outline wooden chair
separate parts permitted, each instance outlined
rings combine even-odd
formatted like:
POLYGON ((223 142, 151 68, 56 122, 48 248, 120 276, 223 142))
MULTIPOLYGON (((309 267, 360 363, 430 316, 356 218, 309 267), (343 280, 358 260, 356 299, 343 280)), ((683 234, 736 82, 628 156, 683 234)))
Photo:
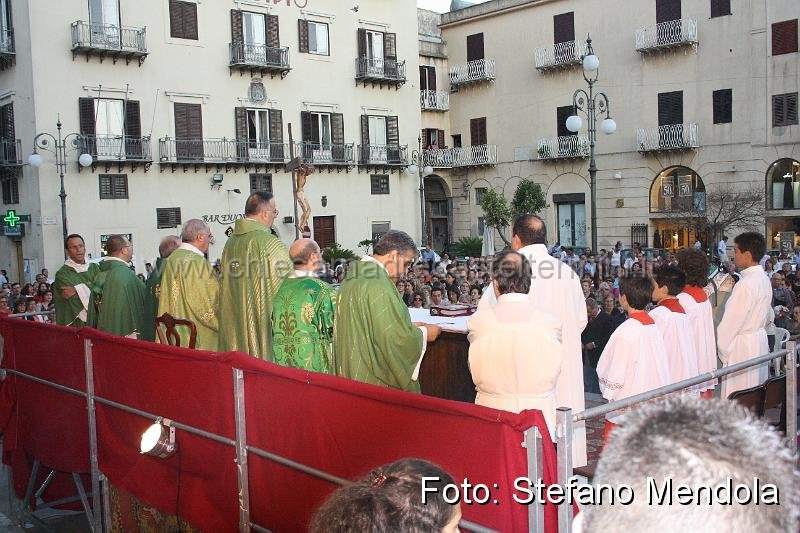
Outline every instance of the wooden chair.
POLYGON ((753 414, 755 416, 760 418, 763 414, 764 394, 765 388, 763 384, 758 386, 733 392, 729 395, 728 399, 732 400, 749 409, 753 414))
POLYGON ((160 343, 175 346, 182 346, 181 341, 181 337, 176 328, 177 325, 189 327, 190 332, 188 348, 195 349, 196 343, 197 332, 195 324, 191 321, 186 319, 179 319, 174 317, 168 313, 164 314, 156 318, 155 323, 156 332, 160 343), (162 331, 161 324, 163 324, 167 332, 162 331))
POLYGON ((784 374, 769 379, 765 384, 765 388, 763 405, 764 420, 785 433, 786 429, 786 375, 784 374))

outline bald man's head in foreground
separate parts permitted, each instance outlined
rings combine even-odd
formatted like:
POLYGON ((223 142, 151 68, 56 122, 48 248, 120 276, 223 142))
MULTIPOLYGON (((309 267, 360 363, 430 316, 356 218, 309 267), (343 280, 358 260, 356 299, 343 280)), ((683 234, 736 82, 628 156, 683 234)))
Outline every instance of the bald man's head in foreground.
POLYGON ((307 238, 297 240, 293 243, 290 249, 290 256, 296 270, 305 270, 318 273, 322 271, 323 261, 321 251, 319 246, 314 240, 307 238))
POLYGON ((547 245, 547 234, 544 222, 539 216, 531 214, 523 214, 516 219, 513 226, 512 246, 514 250, 518 250, 524 247, 536 244, 547 245))

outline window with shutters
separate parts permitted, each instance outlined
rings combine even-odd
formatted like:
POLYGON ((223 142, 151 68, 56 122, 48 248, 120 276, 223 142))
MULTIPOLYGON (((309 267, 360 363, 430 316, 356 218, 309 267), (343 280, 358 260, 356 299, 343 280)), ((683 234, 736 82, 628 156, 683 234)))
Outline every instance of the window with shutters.
POLYGON ((711 0, 711 18, 719 17, 724 16, 731 15, 731 4, 730 0, 711 0))
POLYGON ((713 120, 714 124, 732 123, 732 89, 722 89, 720 90, 713 91, 712 101, 713 105, 713 120))
POLYGON ((373 175, 370 177, 371 183, 371 195, 387 195, 390 193, 389 188, 389 175, 373 175))
POLYGON ((681 0, 656 0, 656 23, 658 24, 681 19, 681 0))
POLYGON ((456 148, 461 148, 462 146, 462 138, 461 134, 457 134, 455 135, 451 135, 453 143, 453 147, 456 148))
POLYGON ((470 119, 470 127, 471 145, 476 146, 487 145, 487 136, 486 119, 485 117, 470 119))
POLYGON ((145 152, 145 146, 142 136, 140 112, 140 102, 133 100, 128 100, 101 98, 79 98, 79 116, 80 132, 84 143, 83 150, 101 160, 137 159, 149 154, 145 152))
POLYGON ((181 208, 176 207, 174 208, 157 208, 157 229, 178 228, 181 224, 181 208))
POLYGON ((566 13, 555 15, 553 19, 554 25, 554 44, 557 44, 575 41, 574 16, 574 11, 566 13))
POLYGON ((7 205, 18 204, 19 202, 18 178, 10 178, 2 181, 2 193, 3 203, 7 205))
POLYGON ((658 112, 659 126, 674 125, 683 123, 683 95, 682 91, 673 91, 658 94, 658 112))
POLYGON ((261 192, 265 192, 272 193, 272 174, 256 173, 250 173, 250 193, 261 192))
POLYGON ((248 140, 248 146, 251 148, 268 149, 270 141, 269 130, 269 111, 265 109, 247 109, 247 116, 248 140))
POLYGON ((174 102, 174 111, 175 143, 176 156, 180 160, 202 160, 204 156, 204 151, 202 125, 202 104, 195 104, 174 102))
POLYGON ((772 99, 773 119, 773 127, 780 127, 794 125, 798 125, 798 93, 790 93, 778 95, 774 95, 772 99))
POLYGON ((484 59, 484 33, 477 33, 479 34, 467 35, 467 62, 469 62, 484 59))
POLYGON ((198 40, 198 27, 197 4, 196 2, 181 0, 169 0, 170 32, 171 37, 183 39, 198 40))
POLYGON ((126 174, 100 174, 98 178, 99 180, 99 199, 128 199, 128 178, 126 174))
POLYGON ((372 240, 376 243, 386 235, 391 228, 391 222, 373 222, 371 225, 372 240))
POLYGON ((444 130, 440 130, 431 128, 422 129, 422 147, 425 149, 432 149, 445 148, 446 146, 444 134, 444 130))
POLYGON ((307 21, 308 39, 308 53, 320 55, 330 55, 329 48, 329 27, 327 23, 316 22, 312 21, 307 21))
POLYGON ((436 70, 434 66, 422 65, 419 67, 420 73, 420 90, 423 91, 427 90, 434 91, 437 89, 436 83, 436 70))
POLYGON ((798 52, 798 19, 794 19, 772 24, 772 55, 774 56, 798 52))
POLYGON ((487 188, 481 187, 477 187, 479 188, 475 188, 475 196, 476 206, 480 206, 483 200, 485 193, 486 195, 487 188))

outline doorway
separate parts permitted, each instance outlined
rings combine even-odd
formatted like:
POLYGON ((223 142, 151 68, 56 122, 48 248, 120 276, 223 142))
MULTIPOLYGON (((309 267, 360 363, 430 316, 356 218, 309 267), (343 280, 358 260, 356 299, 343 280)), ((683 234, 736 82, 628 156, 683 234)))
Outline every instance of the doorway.
POLYGON ((333 245, 336 241, 335 222, 335 216, 315 216, 313 219, 313 233, 314 239, 322 250, 333 245))

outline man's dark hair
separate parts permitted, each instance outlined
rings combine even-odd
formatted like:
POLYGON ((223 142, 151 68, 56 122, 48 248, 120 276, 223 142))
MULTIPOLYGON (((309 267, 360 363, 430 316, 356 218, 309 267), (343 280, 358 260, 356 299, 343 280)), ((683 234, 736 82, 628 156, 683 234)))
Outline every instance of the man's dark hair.
POLYGON ((546 227, 543 220, 539 216, 532 214, 523 214, 516 218, 513 227, 513 234, 519 238, 523 246, 527 246, 535 244, 546 244, 547 240, 547 236, 546 227))
POLYGON ((668 289, 668 294, 671 296, 676 296, 682 291, 686 284, 686 276, 683 271, 676 267, 668 264, 657 269, 654 273, 654 278, 656 283, 659 287, 666 286, 668 289))
POLYGON ((652 296, 653 290, 651 278, 641 277, 624 277, 619 279, 619 286, 620 294, 625 296, 629 306, 637 310, 644 310, 647 305, 652 302, 652 296))
POLYGON ((678 266, 685 274, 687 284, 693 286, 704 288, 708 283, 709 266, 708 258, 704 252, 691 248, 680 250, 677 254, 678 266))
POLYGON ((106 251, 109 255, 120 252, 126 244, 126 238, 120 235, 111 235, 106 242, 106 251))
POLYGON ((442 530, 454 517, 457 507, 444 501, 444 486, 455 483, 451 476, 439 467, 421 459, 402 459, 394 463, 380 467, 352 485, 338 489, 323 504, 312 519, 309 529, 310 533, 391 532, 424 533, 442 530), (426 504, 422 503, 422 477, 427 478, 426 487, 439 489, 426 495, 426 504))
POLYGON ((389 230, 373 248, 374 255, 379 256, 384 256, 395 250, 402 255, 411 252, 415 257, 418 251, 416 245, 411 237, 405 232, 397 230, 389 230))
POLYGON ((763 235, 756 232, 746 232, 735 237, 734 242, 739 248, 740 253, 750 252, 752 259, 757 262, 763 257, 766 252, 766 243, 763 235))
POLYGON ((85 245, 85 242, 82 236, 78 234, 69 234, 64 240, 64 245, 65 251, 68 247, 68 241, 74 238, 76 238, 80 239, 85 245))
POLYGON ((247 198, 245 205, 245 215, 248 216, 257 215, 268 202, 275 197, 272 193, 261 191, 256 191, 247 198))
POLYGON ((496 254, 492 266, 492 278, 498 282, 498 290, 501 295, 511 293, 529 294, 531 282, 531 269, 528 260, 522 255, 515 251, 507 250, 496 254))

